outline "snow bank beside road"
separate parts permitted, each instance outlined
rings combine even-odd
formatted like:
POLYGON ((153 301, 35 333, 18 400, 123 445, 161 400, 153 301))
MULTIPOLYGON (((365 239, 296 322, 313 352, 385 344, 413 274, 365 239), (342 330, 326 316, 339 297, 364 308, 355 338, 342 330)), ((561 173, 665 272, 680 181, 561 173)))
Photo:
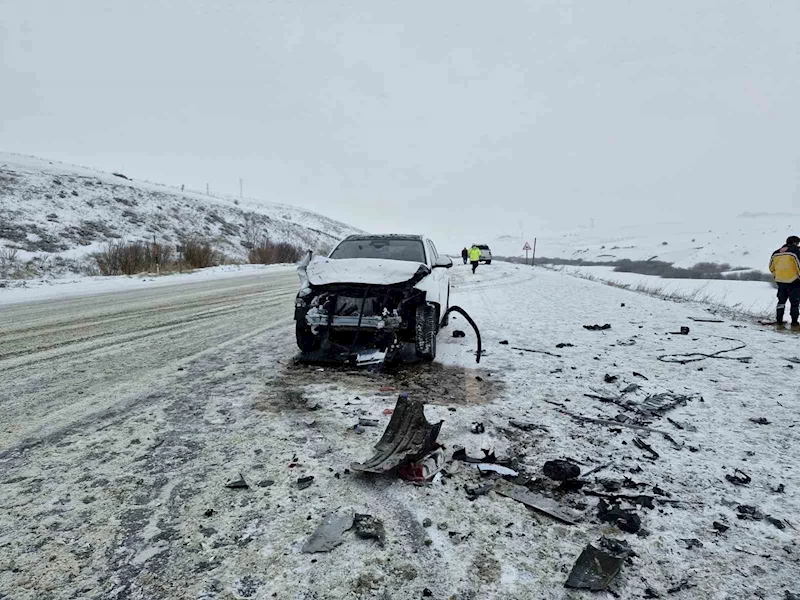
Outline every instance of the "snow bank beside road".
POLYGON ((664 295, 673 294, 696 299, 710 305, 723 307, 760 317, 774 310, 776 290, 770 282, 752 281, 685 279, 670 279, 632 273, 616 272, 613 267, 577 267, 567 266, 562 269, 566 273, 594 277, 604 282, 619 283, 632 286, 645 286, 652 289, 660 289, 664 295))
POLYGON ((181 274, 177 273, 166 275, 143 274, 134 276, 88 276, 57 279, 5 280, 7 287, 0 287, 0 306, 27 302, 49 300, 124 291, 130 291, 169 285, 178 285, 217 279, 223 279, 260 273, 294 269, 296 265, 227 265, 197 270, 181 274))

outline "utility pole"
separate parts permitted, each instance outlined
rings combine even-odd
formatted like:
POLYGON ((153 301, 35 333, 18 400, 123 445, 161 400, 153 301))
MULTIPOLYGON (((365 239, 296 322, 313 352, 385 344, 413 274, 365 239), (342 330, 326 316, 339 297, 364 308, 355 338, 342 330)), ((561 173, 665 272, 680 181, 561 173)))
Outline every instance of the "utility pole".
POLYGON ((158 246, 156 242, 156 237, 154 233, 153 235, 153 244, 154 254, 156 261, 157 275, 160 275, 160 262, 159 257, 158 246))
POLYGON ((535 266, 535 262, 536 248, 537 238, 534 238, 534 241, 532 259, 531 266, 533 267, 535 266))

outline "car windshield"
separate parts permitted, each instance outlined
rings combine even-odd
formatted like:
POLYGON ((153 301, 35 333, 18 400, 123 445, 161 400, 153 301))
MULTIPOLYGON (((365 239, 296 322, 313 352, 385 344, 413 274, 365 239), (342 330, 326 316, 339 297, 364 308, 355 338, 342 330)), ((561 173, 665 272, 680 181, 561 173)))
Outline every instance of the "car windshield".
POLYGON ((489 247, 486 245, 477 245, 477 249, 478 248, 482 250, 489 250, 489 247))
POLYGON ((376 238, 374 239, 366 239, 346 240, 340 243, 329 258, 335 259, 362 258, 387 259, 425 263, 424 247, 421 240, 415 239, 400 239, 376 238))

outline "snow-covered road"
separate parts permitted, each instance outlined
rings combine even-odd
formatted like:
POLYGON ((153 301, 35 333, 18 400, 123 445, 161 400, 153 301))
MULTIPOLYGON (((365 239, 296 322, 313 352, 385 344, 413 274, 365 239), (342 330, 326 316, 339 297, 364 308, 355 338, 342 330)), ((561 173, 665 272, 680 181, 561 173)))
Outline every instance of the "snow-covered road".
POLYGON ((636 553, 612 585, 617 597, 720 598, 781 598, 786 590, 798 592, 800 507, 800 368, 785 359, 800 356, 799 337, 766 330, 744 322, 698 323, 688 318, 708 316, 699 306, 676 304, 552 272, 496 262, 473 275, 461 264, 453 270, 453 301, 468 310, 481 327, 487 355, 475 366, 473 335, 459 316, 439 336, 439 358, 432 365, 407 365, 379 372, 296 364, 291 315, 296 276, 285 271, 77 299, 0 307, 0 598, 148 598, 412 599, 429 590, 433 599, 583 598, 589 593, 564 590, 563 583, 582 546, 603 534, 627 540, 636 553), (458 462, 448 464, 449 476, 422 488, 389 477, 365 478, 345 471, 352 461, 367 458, 390 417, 384 414, 403 390, 426 402, 428 421, 445 420, 439 439, 450 455, 459 444, 474 456, 484 447, 517 460, 518 482, 553 498, 576 516, 576 527, 558 523, 492 491, 471 501, 463 488, 484 483, 477 472, 458 462), (299 549, 325 514, 339 507, 372 514, 386 523, 386 547, 346 534, 345 543, 326 554, 304 555, 299 549), (612 420, 620 413, 632 418, 646 396, 667 391, 692 395, 688 403, 649 420, 662 434, 577 420, 576 415, 612 420), (621 503, 639 514, 642 530, 637 536, 598 520, 596 494, 622 493, 656 496, 653 509, 621 503), (599 467, 580 491, 561 492, 540 473, 545 460, 565 457, 578 461, 583 472, 599 467), (710 353, 738 345, 725 337, 744 341, 746 348, 722 356, 753 357, 749 362, 714 358, 684 365, 658 361, 658 355, 698 351, 710 353), (751 505, 782 524, 737 518, 738 505, 751 505), (615 404, 583 396, 613 397, 632 383, 640 385, 615 404), (242 472, 250 489, 226 489, 228 477, 242 472), (741 487, 725 479, 738 467, 753 479, 741 487), (360 416, 379 420, 379 426, 353 430, 360 416), (660 455, 654 460, 633 443, 639 437, 660 455), (587 331, 581 325, 608 322, 609 331, 587 331), (297 478, 314 475, 311 486, 299 490, 297 478), (475 421, 484 422, 486 434, 469 432, 475 421), (689 325, 688 337, 666 333, 689 325), (533 424, 524 430, 510 424, 511 419, 533 424), (730 528, 722 533, 711 526, 714 520, 730 528), (465 330, 466 338, 452 338, 455 328, 465 330))

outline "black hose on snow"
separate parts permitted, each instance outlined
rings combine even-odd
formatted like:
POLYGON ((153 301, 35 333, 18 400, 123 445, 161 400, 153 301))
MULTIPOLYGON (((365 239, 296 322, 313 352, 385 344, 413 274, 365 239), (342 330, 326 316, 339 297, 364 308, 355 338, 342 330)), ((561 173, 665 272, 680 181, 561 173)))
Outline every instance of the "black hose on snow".
POLYGON ((462 315, 473 328, 477 337, 477 346, 476 363, 480 363, 482 348, 481 336, 477 325, 465 310, 458 306, 451 306, 445 313, 443 319, 451 312, 455 311, 462 315))

